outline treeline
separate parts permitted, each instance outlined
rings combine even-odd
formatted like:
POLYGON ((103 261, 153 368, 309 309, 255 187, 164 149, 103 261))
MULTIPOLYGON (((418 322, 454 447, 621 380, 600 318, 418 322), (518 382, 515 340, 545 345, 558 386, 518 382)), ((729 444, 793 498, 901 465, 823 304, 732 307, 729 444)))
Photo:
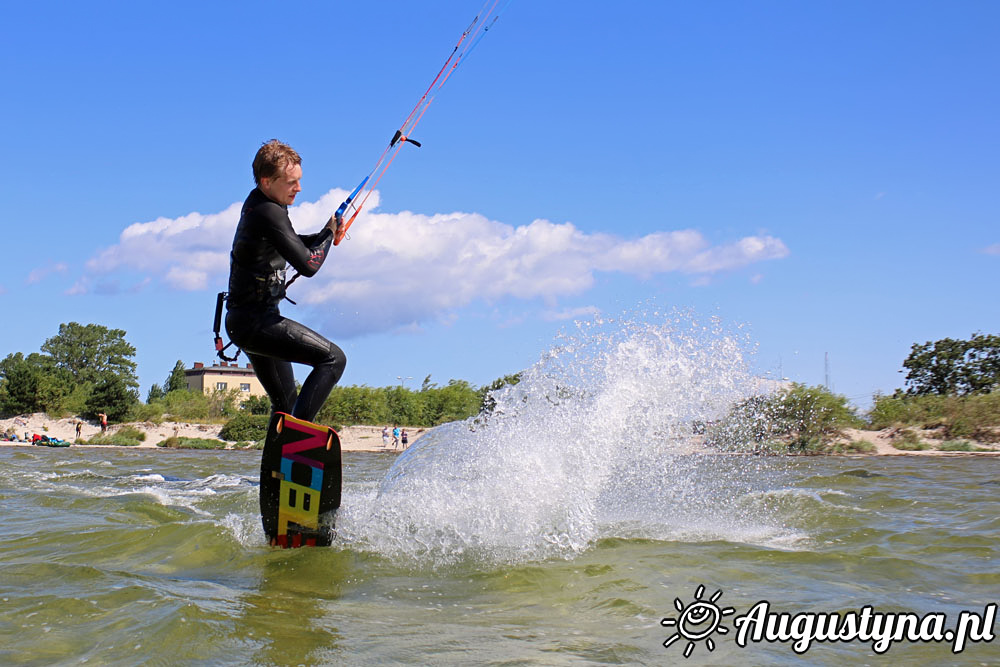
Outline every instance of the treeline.
MULTIPOLYGON (((112 422, 139 421, 160 421, 165 418, 181 421, 219 421, 243 414, 267 415, 271 406, 267 397, 247 397, 237 390, 221 391, 206 394, 187 390, 184 362, 178 360, 162 384, 153 383, 144 403, 139 397, 134 358, 137 350, 125 340, 125 331, 94 324, 82 325, 73 322, 60 325, 58 334, 46 340, 38 354, 11 353, 0 362, 0 416, 43 412, 53 416, 79 415, 92 420, 103 411, 112 422)), ((476 415, 482 410, 488 391, 519 381, 519 375, 510 375, 483 387, 475 387, 463 380, 450 380, 445 386, 437 386, 427 375, 419 391, 402 387, 337 386, 332 392, 316 418, 323 423, 334 425, 375 424, 396 424, 427 427, 476 415)))
MULTIPOLYGON (((763 442, 776 441, 806 449, 820 445, 848 426, 940 428, 948 437, 970 437, 988 442, 1000 438, 1000 336, 976 333, 967 340, 943 339, 914 345, 902 365, 907 371, 905 386, 890 396, 876 395, 870 412, 859 416, 846 399, 823 388, 794 385, 769 396, 755 397, 733 407, 728 416, 715 425, 705 425, 710 440, 724 448, 748 448, 763 442)), ((61 324, 56 335, 46 340, 37 354, 11 353, 0 361, 0 416, 42 412, 54 416, 79 415, 92 420, 103 411, 111 422, 176 420, 183 421, 223 421, 242 414, 267 415, 271 404, 266 397, 248 399, 237 390, 207 394, 187 391, 184 362, 178 361, 161 384, 153 384, 144 403, 139 399, 134 347, 125 340, 125 331, 97 325, 61 324)), ((481 388, 459 379, 440 387, 426 377, 419 391, 402 387, 337 386, 317 416, 318 420, 329 425, 392 424, 428 427, 473 416, 490 407, 489 391, 519 381, 519 375, 510 375, 481 388)))
MULTIPOLYGON (((426 378, 421 389, 417 391, 402 386, 376 387, 351 385, 335 387, 317 415, 319 423, 335 426, 393 424, 428 427, 477 415, 487 403, 487 393, 504 385, 517 383, 519 375, 511 375, 497 380, 490 385, 478 388, 463 380, 451 380, 444 386, 439 387, 426 378)), ((168 415, 173 419, 184 421, 207 421, 232 418, 237 415, 268 415, 272 406, 267 396, 247 398, 238 390, 220 391, 204 394, 183 390, 173 389, 150 397, 146 404, 134 407, 132 414, 136 421, 157 421, 168 415)))
POLYGON ((809 453, 867 452, 872 448, 862 442, 843 442, 843 429, 854 428, 873 430, 893 429, 899 437, 919 445, 918 431, 935 431, 937 438, 957 446, 964 442, 966 451, 975 451, 967 440, 988 443, 1000 442, 1000 392, 982 392, 959 395, 910 394, 900 391, 890 396, 876 395, 871 409, 860 415, 844 396, 832 393, 824 387, 793 384, 769 395, 752 397, 733 406, 724 418, 715 423, 696 426, 696 431, 706 433, 706 444, 722 450, 760 453, 794 451, 809 453))
POLYGON ((318 420, 325 424, 353 425, 358 424, 399 424, 411 426, 433 426, 474 416, 481 411, 485 395, 491 387, 474 387, 464 380, 450 380, 443 388, 431 383, 428 375, 420 391, 414 391, 402 386, 384 387, 354 386, 336 386, 318 414, 318 420))
MULTIPOLYGON (((809 452, 830 451, 831 442, 840 437, 844 428, 937 430, 942 438, 954 442, 964 438, 985 442, 1000 442, 1000 336, 975 334, 968 340, 945 339, 913 345, 902 366, 909 372, 905 378, 906 390, 898 389, 891 395, 875 394, 871 410, 859 415, 845 397, 831 392, 823 387, 795 384, 766 396, 755 396, 734 406, 723 419, 705 429, 708 444, 725 450, 782 451, 789 449, 809 452)), ((856 450, 863 451, 863 443, 853 443, 856 450)), ((851 450, 852 444, 836 446, 851 450)))
MULTIPOLYGON (((486 394, 504 384, 517 382, 518 375, 502 378, 491 385, 477 388, 462 380, 452 380, 442 387, 432 384, 428 376, 420 390, 412 390, 403 386, 377 387, 351 385, 335 387, 315 418, 321 423, 336 427, 355 425, 400 425, 429 427, 478 415, 487 403, 486 394)), ((137 421, 159 421, 166 416, 179 421, 215 421, 243 414, 267 416, 271 407, 268 397, 252 397, 246 400, 239 390, 217 391, 206 394, 184 390, 172 390, 133 409, 132 418, 137 421)))
POLYGON ((1000 335, 975 333, 968 340, 947 338, 913 345, 902 366, 907 372, 905 379, 906 390, 898 389, 890 396, 876 395, 866 418, 871 428, 904 427, 939 430, 943 437, 954 440, 968 438, 984 442, 1000 442, 1000 335))

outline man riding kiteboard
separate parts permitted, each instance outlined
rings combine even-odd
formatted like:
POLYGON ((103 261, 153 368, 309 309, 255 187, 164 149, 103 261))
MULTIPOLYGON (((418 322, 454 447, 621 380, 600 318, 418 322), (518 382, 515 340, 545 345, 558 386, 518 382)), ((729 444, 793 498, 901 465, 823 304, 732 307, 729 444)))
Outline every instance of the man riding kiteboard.
POLYGON ((285 547, 331 544, 332 517, 341 503, 341 453, 337 432, 312 422, 345 370, 346 358, 341 348, 306 326, 280 315, 279 304, 286 296, 286 268, 289 264, 302 276, 311 277, 322 267, 333 241, 337 223, 333 216, 319 233, 304 236, 294 231, 287 210, 301 190, 301 158, 291 147, 274 139, 261 145, 253 161, 254 188, 246 198, 233 241, 228 295, 220 295, 216 316, 217 351, 226 360, 218 333, 222 299, 226 299, 227 311, 225 326, 232 342, 245 352, 271 401, 272 414, 261 458, 260 506, 264 532, 270 544, 285 547), (291 363, 305 364, 313 368, 297 391, 291 363))

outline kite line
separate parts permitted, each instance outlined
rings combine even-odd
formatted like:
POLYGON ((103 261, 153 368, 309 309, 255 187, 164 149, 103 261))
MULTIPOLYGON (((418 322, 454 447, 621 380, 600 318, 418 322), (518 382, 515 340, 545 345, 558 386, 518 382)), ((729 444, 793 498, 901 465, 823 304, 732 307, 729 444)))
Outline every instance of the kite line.
POLYGON ((363 208, 368 198, 404 145, 408 142, 419 148, 421 143, 409 137, 425 113, 439 91, 458 67, 482 40, 511 0, 487 0, 483 6, 459 39, 448 58, 401 126, 396 131, 371 171, 339 206, 334 215, 337 225, 333 245, 339 245, 363 208), (344 220, 349 208, 352 213, 344 220))

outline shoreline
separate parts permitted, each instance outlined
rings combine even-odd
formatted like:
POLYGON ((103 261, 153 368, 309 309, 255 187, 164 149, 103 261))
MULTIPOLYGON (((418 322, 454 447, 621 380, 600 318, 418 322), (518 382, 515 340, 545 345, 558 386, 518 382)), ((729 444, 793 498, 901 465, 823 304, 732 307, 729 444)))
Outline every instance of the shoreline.
MULTIPOLYGON (((223 425, 166 421, 159 424, 151 422, 130 422, 109 426, 108 433, 124 427, 134 428, 146 434, 146 439, 138 445, 75 444, 75 430, 77 421, 83 421, 81 436, 85 441, 101 433, 100 427, 75 417, 53 419, 42 413, 0 419, 0 434, 13 427, 19 438, 36 433, 69 442, 71 447, 93 448, 148 449, 174 449, 157 446, 169 437, 215 439, 227 444, 218 450, 232 451, 236 442, 218 439, 223 425)), ((689 452, 718 455, 777 456, 807 457, 812 456, 839 456, 855 458, 878 456, 912 456, 937 458, 978 456, 983 457, 1000 456, 1000 449, 995 449, 996 445, 969 440, 969 444, 989 451, 943 451, 933 448, 922 450, 900 450, 891 445, 901 429, 888 428, 877 431, 858 429, 845 429, 839 442, 864 441, 875 447, 873 452, 807 453, 787 452, 762 454, 749 452, 704 451, 696 447, 689 452)), ((345 427, 339 432, 342 452, 401 453, 405 449, 382 446, 381 426, 357 425, 345 427)), ((409 447, 430 429, 421 427, 404 427, 409 433, 409 447)), ((920 432, 921 440, 932 446, 940 446, 941 441, 932 430, 920 432)), ((28 442, 0 441, 0 446, 25 447, 45 446, 28 442)))
MULTIPOLYGON (((124 427, 134 428, 146 434, 146 439, 138 445, 131 446, 96 444, 76 444, 76 422, 82 421, 81 439, 88 440, 101 434, 100 426, 75 417, 54 419, 42 413, 0 419, 0 434, 12 427, 21 439, 27 432, 29 438, 36 433, 69 442, 71 447, 88 448, 155 449, 163 450, 172 448, 158 447, 159 443, 171 437, 214 439, 227 444, 219 450, 234 451, 236 442, 221 440, 218 436, 224 424, 203 424, 167 421, 158 424, 151 422, 129 422, 108 426, 108 434, 124 427)), ((404 452, 401 445, 395 450, 391 446, 383 447, 380 426, 357 425, 345 427, 339 431, 342 451, 360 451, 378 453, 404 452)), ((427 427, 403 427, 408 431, 410 447, 429 430, 427 427)), ((0 441, 0 446, 37 447, 32 442, 0 441)))

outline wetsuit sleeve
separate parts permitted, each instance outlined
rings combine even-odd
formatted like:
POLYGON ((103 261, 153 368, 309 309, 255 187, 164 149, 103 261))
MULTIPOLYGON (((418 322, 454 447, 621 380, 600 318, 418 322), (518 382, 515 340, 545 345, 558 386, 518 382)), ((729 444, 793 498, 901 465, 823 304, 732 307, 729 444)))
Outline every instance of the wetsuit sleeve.
POLYGON ((325 232, 329 232, 329 228, 325 228, 321 232, 314 234, 298 234, 301 241, 308 247, 312 247, 316 242, 318 237, 325 232))
POLYGON ((297 272, 306 277, 312 277, 324 263, 333 239, 333 233, 328 227, 316 234, 301 237, 295 233, 285 210, 273 204, 259 207, 258 210, 267 220, 265 235, 279 253, 297 272))

